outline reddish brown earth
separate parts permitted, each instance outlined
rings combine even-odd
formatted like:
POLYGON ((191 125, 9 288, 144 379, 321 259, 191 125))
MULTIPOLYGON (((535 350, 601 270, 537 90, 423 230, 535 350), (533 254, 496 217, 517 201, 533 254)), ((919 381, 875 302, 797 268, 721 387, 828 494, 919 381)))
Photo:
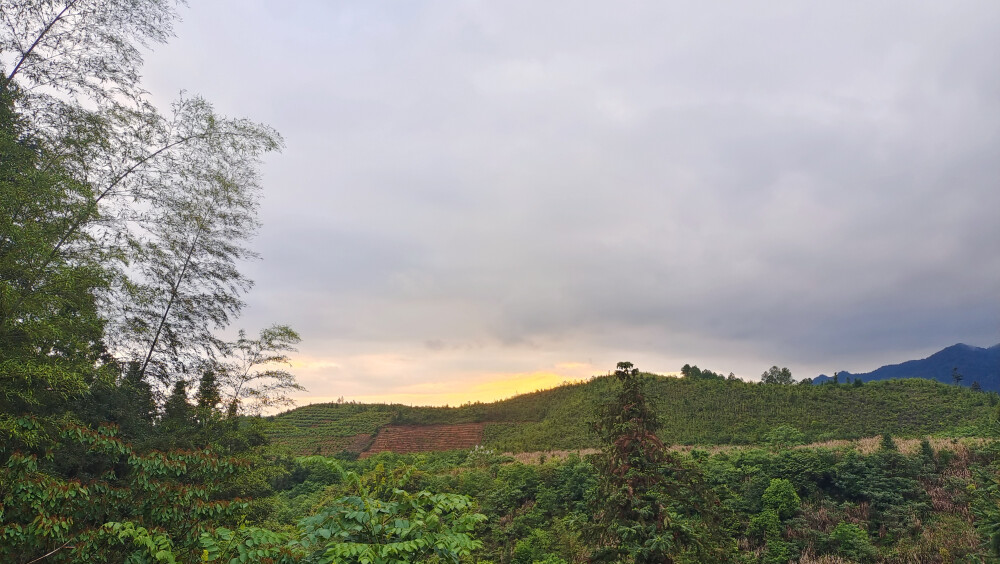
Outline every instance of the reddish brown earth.
POLYGON ((481 443, 485 423, 467 423, 463 424, 419 425, 391 425, 383 427, 377 435, 371 447, 359 456, 364 458, 380 452, 410 453, 421 452, 444 451, 458 449, 470 449, 481 443))

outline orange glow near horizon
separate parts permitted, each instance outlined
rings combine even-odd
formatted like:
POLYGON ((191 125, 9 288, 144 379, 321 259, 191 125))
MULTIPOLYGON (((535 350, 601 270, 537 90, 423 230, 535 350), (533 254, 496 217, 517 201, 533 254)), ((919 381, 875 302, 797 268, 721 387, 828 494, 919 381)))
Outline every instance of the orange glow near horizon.
MULTIPOLYGON (((584 380, 550 372, 535 372, 515 374, 495 374, 492 379, 469 382, 463 386, 456 386, 453 382, 416 384, 405 386, 399 391, 376 394, 363 394, 349 397, 344 396, 345 401, 356 401, 362 403, 395 403, 418 406, 455 406, 467 403, 481 402, 486 403, 506 399, 514 396, 553 388, 565 383, 574 383, 584 380)), ((298 398, 298 405, 307 405, 311 403, 325 403, 335 401, 340 397, 312 396, 298 398)))
MULTIPOLYGON (((297 406, 319 403, 335 402, 339 399, 364 403, 396 403, 418 406, 454 406, 472 402, 491 402, 509 398, 516 395, 554 388, 565 383, 575 383, 588 379, 596 373, 589 364, 577 362, 560 362, 543 369, 527 372, 478 372, 431 380, 428 374, 414 373, 412 366, 391 358, 376 356, 351 358, 344 362, 314 358, 300 358, 293 360, 291 370, 309 391, 293 395, 297 406), (394 380, 392 387, 380 386, 373 379, 363 377, 370 370, 384 379, 394 380), (406 374, 397 368, 401 365, 408 367, 406 374)), ((428 368, 419 372, 434 372, 428 368)))
MULTIPOLYGON (((334 357, 298 355, 292 359, 290 370, 307 391, 291 394, 296 406, 342 401, 351 402, 391 404, 395 403, 416 406, 459 406, 467 403, 500 401, 518 395, 549 389, 565 384, 585 381, 596 375, 608 374, 607 364, 603 360, 583 362, 548 358, 525 370, 477 369, 454 370, 453 364, 510 365, 507 351, 487 351, 476 353, 482 360, 472 363, 468 362, 465 351, 437 351, 428 357, 423 350, 405 349, 398 352, 388 353, 359 351, 355 354, 334 357)), ((665 375, 676 375, 676 372, 660 371, 665 375)))

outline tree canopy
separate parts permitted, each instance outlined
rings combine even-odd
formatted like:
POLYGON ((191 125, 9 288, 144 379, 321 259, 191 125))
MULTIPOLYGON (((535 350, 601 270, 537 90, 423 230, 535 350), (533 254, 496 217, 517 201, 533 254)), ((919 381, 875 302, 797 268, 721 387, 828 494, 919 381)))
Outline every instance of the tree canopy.
POLYGON ((790 371, 787 367, 780 368, 776 366, 773 366, 761 375, 761 383, 768 384, 790 385, 795 383, 795 382, 790 371))

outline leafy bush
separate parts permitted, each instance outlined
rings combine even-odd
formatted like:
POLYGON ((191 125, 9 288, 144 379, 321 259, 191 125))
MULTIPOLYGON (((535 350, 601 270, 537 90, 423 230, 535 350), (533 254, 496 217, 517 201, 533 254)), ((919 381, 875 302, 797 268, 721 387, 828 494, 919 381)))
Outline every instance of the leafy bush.
POLYGON ((210 450, 141 454, 116 437, 117 427, 106 425, 96 430, 78 426, 65 426, 53 457, 81 449, 95 478, 86 482, 52 473, 51 460, 18 453, 11 454, 0 469, 0 540, 0 560, 7 562, 27 562, 52 552, 57 560, 67 557, 80 561, 107 559, 108 554, 121 554, 123 559, 132 554, 143 554, 155 547, 154 554, 165 551, 187 556, 196 553, 200 532, 222 524, 235 522, 250 507, 242 500, 220 499, 220 485, 239 470, 236 460, 215 456, 210 450), (117 523, 106 528, 104 523, 117 523))
POLYGON ((855 524, 840 522, 830 534, 830 540, 833 545, 833 551, 838 554, 850 559, 863 562, 869 561, 876 556, 877 552, 871 543, 867 533, 855 524))
POLYGON ((788 480, 780 478, 774 478, 770 480, 770 485, 764 492, 762 498, 762 504, 765 510, 770 510, 775 512, 782 521, 793 516, 800 508, 801 501, 794 488, 788 480))
POLYGON ((330 507, 299 522, 303 532, 302 544, 312 552, 314 561, 320 564, 339 563, 403 564, 424 561, 433 556, 445 562, 456 563, 481 546, 481 542, 472 538, 472 533, 477 524, 485 520, 485 515, 472 512, 472 502, 468 497, 455 494, 434 494, 424 491, 412 494, 397 489, 389 500, 360 496, 349 496, 339 499, 330 507))

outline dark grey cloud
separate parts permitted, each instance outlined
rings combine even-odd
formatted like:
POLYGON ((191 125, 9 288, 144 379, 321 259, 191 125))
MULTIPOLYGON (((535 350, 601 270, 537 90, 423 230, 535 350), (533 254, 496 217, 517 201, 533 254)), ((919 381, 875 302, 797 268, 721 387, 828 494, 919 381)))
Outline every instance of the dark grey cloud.
POLYGON ((1000 6, 993 2, 769 3, 710 6, 687 3, 420 3, 295 1, 280 4, 223 2, 189 9, 176 41, 149 57, 149 85, 158 98, 183 87, 207 96, 225 113, 251 116, 276 126, 288 140, 285 154, 268 159, 259 248, 265 260, 249 267, 258 282, 245 323, 289 322, 302 330, 308 357, 335 359, 396 354, 443 372, 537 370, 561 361, 611 362, 628 353, 670 369, 679 358, 752 377, 775 362, 803 372, 868 369, 962 341, 983 346, 1000 342, 1000 189, 1000 73, 1000 6))

